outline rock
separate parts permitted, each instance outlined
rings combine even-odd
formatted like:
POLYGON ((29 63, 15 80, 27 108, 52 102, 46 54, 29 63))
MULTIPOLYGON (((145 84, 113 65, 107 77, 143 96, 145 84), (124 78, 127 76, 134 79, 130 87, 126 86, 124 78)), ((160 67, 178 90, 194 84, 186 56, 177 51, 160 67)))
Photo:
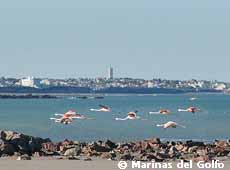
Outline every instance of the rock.
POLYGON ((12 139, 15 134, 18 134, 16 132, 10 131, 1 131, 0 135, 2 140, 5 141, 10 141, 12 139))
POLYGON ((92 152, 89 146, 86 146, 82 147, 81 151, 83 154, 87 154, 91 152, 92 152))
POLYGON ((146 161, 148 160, 143 160, 143 154, 140 152, 134 152, 136 153, 132 153, 133 159, 133 161, 146 161))
POLYGON ((214 149, 214 153, 217 154, 215 155, 219 157, 222 156, 226 156, 230 153, 229 149, 228 151, 225 147, 217 147, 215 148, 214 149))
POLYGON ((199 156, 203 156, 207 155, 207 151, 203 149, 204 150, 197 150, 196 152, 199 156))
POLYGON ((71 156, 66 159, 71 160, 79 160, 81 159, 75 156, 71 156))
POLYGON ((78 141, 74 141, 73 144, 75 145, 79 145, 82 144, 78 141))
POLYGON ((109 140, 108 139, 105 143, 105 145, 112 149, 118 148, 116 147, 119 145, 117 145, 113 142, 109 140))
POLYGON ((157 158, 166 159, 170 158, 170 155, 169 154, 164 152, 163 150, 162 152, 155 154, 159 157, 157 158))
POLYGON ((121 144, 120 147, 121 148, 130 149, 136 144, 127 143, 123 143, 125 144, 121 144))
POLYGON ((91 150, 95 150, 97 152, 108 152, 112 150, 113 149, 103 146, 99 145, 96 143, 94 143, 93 146, 90 147, 91 150))
POLYGON ((65 151, 64 156, 69 156, 67 157, 72 156, 76 156, 80 155, 81 151, 81 148, 78 146, 76 146, 76 147, 68 149, 65 151))
POLYGON ((154 149, 154 150, 159 148, 159 147, 161 143, 160 139, 158 138, 153 138, 143 141, 139 142, 141 146, 141 147, 142 150, 146 150, 150 149, 150 150, 154 149))
POLYGON ((152 138, 146 141, 150 142, 148 143, 155 144, 161 144, 161 142, 159 138, 152 138))
POLYGON ((84 161, 92 161, 92 159, 90 158, 85 158, 84 161))
POLYGON ((162 158, 153 154, 149 153, 150 154, 146 154, 145 157, 141 158, 144 160, 151 161, 159 162, 163 162, 164 160, 164 158, 162 158))
POLYGON ((195 153, 197 151, 198 147, 199 146, 195 146, 188 148, 188 152, 191 153, 195 153))
POLYGON ((151 147, 148 142, 149 141, 142 141, 141 143, 140 141, 141 146, 141 150, 146 150, 151 149, 151 147))
POLYGON ((17 156, 21 156, 22 155, 18 152, 16 152, 15 151, 14 156, 19 157, 17 156))
POLYGON ((52 141, 49 139, 44 139, 36 137, 31 137, 29 140, 28 145, 30 149, 31 153, 40 152, 42 149, 42 144, 45 143, 49 143, 52 141))
POLYGON ((200 142, 189 140, 191 141, 186 141, 186 145, 189 147, 198 146, 199 147, 200 146, 204 146, 206 145, 202 142, 200 142))
POLYGON ((185 147, 181 144, 177 145, 175 147, 178 151, 182 151, 184 148, 185 147))
POLYGON ((176 144, 176 142, 172 141, 170 143, 171 146, 175 146, 176 144))
POLYGON ((206 155, 204 156, 200 156, 193 159, 195 162, 203 161, 206 162, 210 161, 209 157, 206 155))
POLYGON ((181 153, 177 150, 175 146, 172 145, 170 149, 169 150, 168 154, 170 158, 174 159, 175 158, 179 158, 181 155, 181 153))
POLYGON ((33 155, 33 157, 38 157, 42 156, 42 153, 40 152, 35 152, 33 155))
POLYGON ((133 160, 134 156, 133 157, 130 153, 126 153, 121 155, 120 156, 120 160, 133 160))
POLYGON ((173 145, 174 146, 170 147, 169 152, 173 153, 178 152, 177 148, 173 145))
POLYGON ((112 157, 113 157, 111 153, 105 152, 106 153, 102 153, 100 157, 103 159, 112 159, 112 157))
POLYGON ((185 160, 192 160, 194 158, 194 154, 189 153, 187 154, 182 154, 180 158, 180 159, 185 160))
POLYGON ((54 157, 58 160, 63 160, 67 158, 63 156, 56 156, 58 157, 54 157))
POLYGON ((188 146, 184 146, 183 144, 183 147, 182 152, 184 153, 188 152, 189 147, 188 146))
POLYGON ((51 140, 47 139, 38 138, 26 135, 11 131, 1 131, 1 133, 0 135, 3 142, 10 144, 14 147, 15 151, 20 153, 21 154, 26 154, 31 155, 35 152, 37 152, 41 150, 41 144, 45 142, 49 141, 51 140))
POLYGON ((78 156, 80 155, 87 158, 84 160, 89 161, 93 157, 99 157, 103 159, 118 160, 127 160, 134 161, 132 160, 143 161, 151 161, 153 160, 157 162, 168 161, 172 161, 178 159, 185 160, 203 161, 207 161, 218 158, 221 160, 226 160, 230 159, 230 141, 216 141, 210 144, 206 144, 202 142, 192 141, 192 140, 184 142, 161 142, 159 138, 154 138, 135 142, 123 143, 115 143, 112 141, 108 140, 104 142, 100 141, 90 143, 66 140, 62 142, 56 143, 51 142, 50 139, 45 139, 29 136, 15 132, 11 131, 0 131, 0 157, 11 156, 18 157, 18 160, 30 160, 32 156, 38 157, 42 156, 59 155, 61 159, 78 160, 78 156))
POLYGON ((222 141, 216 140, 214 144, 218 147, 228 147, 229 145, 226 141, 222 141))
POLYGON ((50 142, 45 142, 47 143, 43 143, 42 146, 41 151, 45 153, 47 155, 54 155, 56 153, 57 149, 57 147, 54 143, 50 142))
POLYGON ((166 144, 162 143, 162 145, 161 143, 159 147, 162 149, 167 149, 168 148, 168 144, 166 144))
POLYGON ((10 144, 4 143, 6 144, 2 144, 0 147, 0 151, 2 155, 3 154, 10 156, 13 156, 16 151, 15 147, 11 144, 10 144))
POLYGON ((21 156, 20 156, 16 159, 19 160, 31 160, 31 157, 27 155, 23 155, 21 156))

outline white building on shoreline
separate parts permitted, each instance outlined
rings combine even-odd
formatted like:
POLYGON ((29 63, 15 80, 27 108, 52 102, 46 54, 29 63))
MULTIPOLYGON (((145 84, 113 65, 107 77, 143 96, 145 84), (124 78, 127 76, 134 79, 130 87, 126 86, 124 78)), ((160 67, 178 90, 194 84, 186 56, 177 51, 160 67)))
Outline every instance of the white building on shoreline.
POLYGON ((26 77, 28 78, 24 78, 20 79, 19 84, 20 86, 27 87, 38 88, 40 84, 41 83, 37 80, 33 78, 35 77, 26 77))

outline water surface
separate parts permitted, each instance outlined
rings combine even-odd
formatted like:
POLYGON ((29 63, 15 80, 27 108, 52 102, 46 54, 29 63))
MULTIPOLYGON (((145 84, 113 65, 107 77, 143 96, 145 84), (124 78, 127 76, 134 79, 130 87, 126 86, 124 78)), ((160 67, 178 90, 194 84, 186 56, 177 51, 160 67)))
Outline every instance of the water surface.
POLYGON ((163 95, 153 96, 131 95, 125 95, 107 96, 103 99, 76 99, 72 100, 67 98, 53 99, 0 99, 0 129, 8 130, 12 130, 40 137, 48 137, 55 141, 66 139, 66 138, 75 140, 86 141, 109 139, 120 141, 143 139, 151 137, 158 137, 171 140, 175 139, 179 140, 194 139, 209 141, 216 139, 229 139, 230 129, 230 95, 215 94, 187 95, 163 95), (72 125, 64 125, 55 123, 49 119, 55 113, 61 113, 70 109, 73 109, 89 117, 95 118, 95 120, 76 120, 72 125), (126 112, 135 110, 138 110, 140 116, 149 120, 121 121, 114 121, 115 117, 126 117, 126 112), (168 121, 175 121, 187 127, 185 128, 168 129, 166 130, 155 126, 159 123, 164 123, 168 121), (98 104, 104 104, 113 108, 111 113, 90 112, 89 109, 98 107, 98 104), (190 106, 195 106, 200 108, 202 112, 196 114, 177 112, 177 108, 185 108, 190 106), (173 112, 171 115, 149 115, 148 112, 158 110, 165 107, 173 112), (194 96, 198 98, 196 101, 190 101, 189 98, 194 96))

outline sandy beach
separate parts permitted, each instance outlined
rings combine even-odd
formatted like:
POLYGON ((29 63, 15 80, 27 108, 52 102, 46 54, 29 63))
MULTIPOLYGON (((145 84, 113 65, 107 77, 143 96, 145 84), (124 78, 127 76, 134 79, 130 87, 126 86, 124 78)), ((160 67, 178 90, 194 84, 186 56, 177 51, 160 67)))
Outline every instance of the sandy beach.
MULTIPOLYGON (((76 170, 80 169, 85 170, 92 170, 90 169, 99 170, 119 170, 117 161, 101 160, 86 161, 80 160, 73 161, 63 160, 45 160, 47 161, 41 160, 22 161, 6 160, 2 161, 1 159, 0 164, 1 169, 6 170, 16 170, 14 169, 21 170, 64 170, 62 169, 69 170, 76 170)), ((230 161, 226 161, 225 163, 224 161, 225 168, 224 166, 223 170, 229 170, 230 168, 230 161)), ((125 169, 130 170, 132 169, 131 164, 131 162, 128 162, 128 167, 125 169)), ((196 167, 196 164, 193 164, 193 168, 188 168, 191 169, 197 170, 200 168, 196 167)), ((173 170, 175 170, 179 168, 176 168, 176 163, 173 163, 173 168, 169 168, 173 170)), ((137 169, 139 168, 135 168, 133 169, 137 169)))

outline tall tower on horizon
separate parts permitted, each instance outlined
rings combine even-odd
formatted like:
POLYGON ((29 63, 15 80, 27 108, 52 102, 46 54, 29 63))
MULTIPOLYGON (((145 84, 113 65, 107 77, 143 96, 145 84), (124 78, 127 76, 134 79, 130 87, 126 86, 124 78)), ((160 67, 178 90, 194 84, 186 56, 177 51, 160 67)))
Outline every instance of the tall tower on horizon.
POLYGON ((108 79, 113 79, 113 69, 110 65, 108 72, 108 79))

